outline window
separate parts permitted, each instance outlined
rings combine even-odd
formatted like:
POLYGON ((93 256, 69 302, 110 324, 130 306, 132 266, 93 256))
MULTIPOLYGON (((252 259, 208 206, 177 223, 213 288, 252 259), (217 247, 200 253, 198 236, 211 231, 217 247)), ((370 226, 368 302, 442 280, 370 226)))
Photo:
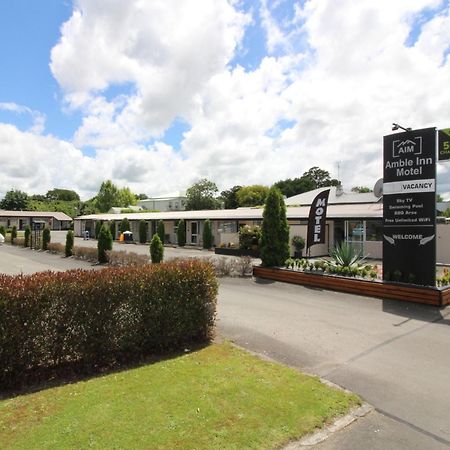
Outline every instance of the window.
POLYGON ((383 230, 382 221, 383 220, 367 220, 366 223, 366 240, 369 241, 382 241, 383 230))
POLYGON ((235 221, 225 222, 226 221, 221 221, 220 223, 219 221, 218 227, 219 231, 223 233, 237 233, 237 226, 235 221))

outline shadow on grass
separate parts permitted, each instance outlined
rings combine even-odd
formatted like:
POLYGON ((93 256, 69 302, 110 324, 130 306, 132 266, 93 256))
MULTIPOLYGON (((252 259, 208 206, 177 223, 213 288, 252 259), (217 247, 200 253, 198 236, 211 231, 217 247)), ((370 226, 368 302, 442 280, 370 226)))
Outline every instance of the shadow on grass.
POLYGON ((211 345, 214 342, 210 342, 196 343, 186 344, 185 349, 181 350, 173 351, 162 354, 154 354, 141 357, 139 360, 131 361, 116 361, 103 365, 93 365, 86 363, 66 364, 51 368, 34 370, 29 372, 28 379, 32 378, 34 380, 26 384, 27 378, 19 385, 4 389, 0 389, 0 400, 6 400, 19 396, 39 392, 44 390, 98 378, 112 374, 118 374, 122 372, 165 361, 177 358, 181 356, 199 351, 211 345))

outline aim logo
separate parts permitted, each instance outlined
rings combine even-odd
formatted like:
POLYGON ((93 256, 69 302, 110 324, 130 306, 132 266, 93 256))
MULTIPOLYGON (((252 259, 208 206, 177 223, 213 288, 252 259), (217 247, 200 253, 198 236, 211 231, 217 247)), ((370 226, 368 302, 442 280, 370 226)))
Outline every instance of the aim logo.
POLYGON ((412 139, 402 140, 394 140, 392 146, 393 144, 393 158, 406 157, 404 156, 421 155, 422 153, 422 137, 416 137, 412 139))

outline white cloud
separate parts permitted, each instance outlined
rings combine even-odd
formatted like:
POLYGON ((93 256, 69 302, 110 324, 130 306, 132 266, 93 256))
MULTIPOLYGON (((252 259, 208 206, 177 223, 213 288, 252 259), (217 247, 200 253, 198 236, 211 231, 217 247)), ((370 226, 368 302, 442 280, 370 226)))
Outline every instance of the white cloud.
MULTIPOLYGON (((311 0, 292 8, 289 27, 274 15, 275 6, 281 7, 286 1, 277 4, 261 1, 260 7, 252 9, 253 18, 239 11, 241 2, 220 0, 110 1, 78 0, 72 17, 62 28, 61 40, 52 50, 51 69, 64 92, 67 105, 82 112, 83 120, 71 143, 30 132, 21 133, 13 127, 0 127, 0 136, 18 155, 17 164, 10 161, 3 171, 6 187, 26 182, 30 191, 39 192, 58 185, 80 190, 86 196, 94 194, 103 180, 109 178, 136 191, 155 195, 184 189, 201 177, 209 177, 223 190, 236 184, 271 183, 284 178, 298 176, 313 166, 321 166, 337 178, 337 162, 345 186, 372 185, 382 174, 382 134, 389 134, 392 121, 414 127, 448 127, 450 63, 444 53, 450 46, 448 7, 437 15, 433 10, 444 4, 437 0, 359 2, 349 1, 311 0), (231 65, 233 58, 242 45, 246 25, 261 18, 268 34, 266 44, 274 53, 265 56, 253 71, 231 65), (180 118, 190 125, 178 151, 160 140, 175 118, 180 118), (26 148, 36 148, 31 166, 37 167, 43 157, 47 163, 33 173, 27 164, 24 177, 19 170, 27 161, 26 148), (417 17, 424 16, 416 41, 409 48, 405 44, 417 17), (87 145, 97 148, 96 157, 86 158, 79 149, 87 145), (114 98, 107 89, 123 83, 127 88, 114 98), (297 40, 301 34, 301 53, 297 40), (157 142, 148 146, 151 137, 157 142)), ((443 166, 439 170, 439 181, 443 191, 450 192, 450 170, 443 166)))
POLYGON ((35 111, 25 106, 10 102, 0 102, 0 110, 12 112, 19 114, 27 114, 31 116, 32 120, 32 124, 29 131, 33 133, 39 134, 43 132, 45 128, 46 116, 42 113, 38 111, 35 111))
POLYGON ((77 136, 80 144, 91 144, 90 135, 109 134, 109 127, 103 132, 105 123, 103 114, 95 109, 98 94, 111 85, 129 82, 135 86, 135 92, 119 107, 114 103, 114 117, 107 117, 107 122, 114 122, 113 132, 128 135, 134 126, 137 136, 160 136, 176 117, 186 118, 196 105, 196 97, 202 93, 205 83, 215 74, 223 71, 234 54, 249 18, 236 10, 225 0, 170 0, 146 2, 142 1, 126 2, 119 1, 109 2, 107 8, 100 2, 92 0, 79 0, 71 18, 62 28, 62 39, 52 50, 51 67, 53 74, 67 94, 66 98, 73 107, 84 107, 87 118, 77 136))

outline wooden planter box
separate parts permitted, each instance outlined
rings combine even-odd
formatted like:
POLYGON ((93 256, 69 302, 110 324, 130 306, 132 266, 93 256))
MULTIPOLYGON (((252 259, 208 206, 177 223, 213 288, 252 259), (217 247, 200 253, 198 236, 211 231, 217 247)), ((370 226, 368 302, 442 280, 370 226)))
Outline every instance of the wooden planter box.
POLYGON ((229 255, 234 256, 249 256, 255 258, 259 258, 259 250, 247 250, 236 248, 222 247, 216 247, 215 250, 215 254, 229 255))
POLYGON ((253 276, 261 278, 309 286, 361 295, 381 298, 392 299, 438 306, 444 306, 450 304, 450 286, 445 288, 416 286, 400 283, 381 281, 371 281, 317 273, 295 271, 290 269, 270 268, 254 266, 253 271, 253 276))

